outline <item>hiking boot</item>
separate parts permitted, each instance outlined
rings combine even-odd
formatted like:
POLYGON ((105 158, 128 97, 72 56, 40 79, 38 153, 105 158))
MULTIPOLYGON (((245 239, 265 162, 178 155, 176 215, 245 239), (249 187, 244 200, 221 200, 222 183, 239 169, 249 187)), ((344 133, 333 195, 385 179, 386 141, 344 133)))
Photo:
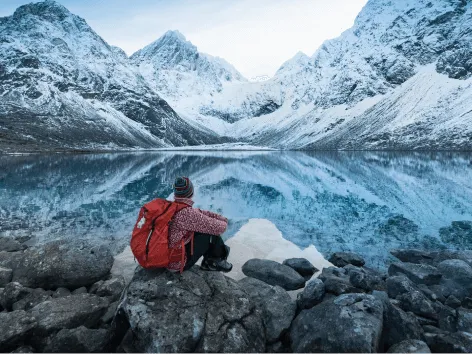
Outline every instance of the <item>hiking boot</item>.
POLYGON ((204 259, 201 264, 200 268, 205 271, 221 271, 225 273, 230 272, 232 269, 233 265, 225 260, 226 259, 213 259, 209 258, 211 259, 204 259))

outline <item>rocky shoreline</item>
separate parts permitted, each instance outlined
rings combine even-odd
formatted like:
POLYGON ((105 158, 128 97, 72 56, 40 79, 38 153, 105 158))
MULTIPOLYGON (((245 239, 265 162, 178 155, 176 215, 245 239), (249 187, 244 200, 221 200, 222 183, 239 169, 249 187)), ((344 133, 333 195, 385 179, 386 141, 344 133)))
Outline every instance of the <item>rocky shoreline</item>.
POLYGON ((334 266, 318 270, 304 258, 288 259, 282 263, 252 258, 241 269, 246 276, 237 282, 221 273, 201 271, 198 266, 181 274, 160 270, 147 271, 138 267, 131 282, 127 284, 124 278, 110 273, 115 258, 107 248, 94 246, 82 241, 71 242, 55 241, 38 247, 27 247, 24 239, 0 238, 0 352, 296 352, 472 352, 472 251, 450 251, 392 250, 392 255, 398 259, 383 273, 368 267, 360 256, 350 253, 334 253, 329 260, 334 266), (294 290, 299 292, 295 300, 289 293, 294 290))

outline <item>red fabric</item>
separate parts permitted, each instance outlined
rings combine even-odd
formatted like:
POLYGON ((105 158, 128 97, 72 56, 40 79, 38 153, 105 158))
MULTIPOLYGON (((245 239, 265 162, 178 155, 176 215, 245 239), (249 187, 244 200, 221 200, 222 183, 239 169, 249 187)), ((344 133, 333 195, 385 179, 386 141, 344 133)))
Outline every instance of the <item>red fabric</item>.
POLYGON ((143 268, 154 268, 167 267, 169 264, 181 259, 182 248, 178 249, 173 249, 169 248, 169 224, 175 214, 185 208, 190 208, 188 204, 171 202, 161 199, 157 199, 148 203, 141 208, 138 218, 133 231, 130 244, 133 253, 136 259, 143 268))
MULTIPOLYGON (((228 222, 226 218, 220 215, 208 211, 204 211, 196 208, 188 207, 177 212, 174 216, 169 226, 169 248, 176 249, 182 249, 182 240, 184 245, 191 241, 194 232, 204 233, 214 235, 221 235, 226 230, 228 222)), ((184 266, 187 261, 187 258, 185 254, 183 261, 171 262, 167 268, 171 270, 179 271, 184 266)), ((192 206, 194 202, 190 199, 184 198, 176 198, 175 201, 179 203, 184 203, 190 206, 192 206)))

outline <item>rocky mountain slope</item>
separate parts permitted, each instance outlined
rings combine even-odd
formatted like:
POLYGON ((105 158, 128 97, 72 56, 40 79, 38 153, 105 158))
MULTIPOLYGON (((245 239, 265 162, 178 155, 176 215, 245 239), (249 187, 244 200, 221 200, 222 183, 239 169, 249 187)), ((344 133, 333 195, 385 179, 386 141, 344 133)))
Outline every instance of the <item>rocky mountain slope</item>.
POLYGON ((84 21, 53 1, 46 1, 20 7, 13 16, 0 19, 0 145, 16 150, 23 146, 44 148, 150 148, 219 143, 233 141, 286 149, 472 149, 472 40, 472 4, 463 0, 370 0, 358 16, 353 26, 338 38, 326 41, 312 57, 300 53, 285 63, 271 80, 248 81, 233 67, 222 59, 202 53, 178 31, 171 31, 128 58, 122 50, 108 45, 84 21))
POLYGON ((195 127, 182 120, 162 98, 151 89, 139 73, 130 65, 123 50, 109 45, 91 29, 83 19, 70 13, 66 8, 54 1, 47 1, 21 6, 12 16, 0 18, 0 144, 3 149, 19 150, 24 149, 99 149, 146 148, 203 144, 222 142, 215 134, 201 127, 195 127))

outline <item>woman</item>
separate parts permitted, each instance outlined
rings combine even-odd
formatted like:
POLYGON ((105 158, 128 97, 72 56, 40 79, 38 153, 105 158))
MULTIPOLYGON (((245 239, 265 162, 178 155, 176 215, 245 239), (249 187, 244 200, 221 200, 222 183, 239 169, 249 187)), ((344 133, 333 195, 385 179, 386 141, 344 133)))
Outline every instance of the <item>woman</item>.
MULTIPOLYGON (((184 270, 190 269, 203 255, 201 269, 211 271, 217 271, 230 272, 232 269, 232 264, 226 261, 229 254, 229 247, 225 245, 220 235, 226 230, 229 221, 223 216, 207 211, 205 211, 192 207, 194 203, 192 199, 194 192, 193 184, 188 177, 177 177, 174 184, 174 198, 175 202, 181 203, 191 206, 178 211, 173 217, 169 226, 169 248, 180 248, 183 239, 185 244, 184 270), (194 236, 193 242, 191 242, 193 234, 194 236)), ((169 263, 168 269, 177 271, 181 269, 181 261, 169 263)))

